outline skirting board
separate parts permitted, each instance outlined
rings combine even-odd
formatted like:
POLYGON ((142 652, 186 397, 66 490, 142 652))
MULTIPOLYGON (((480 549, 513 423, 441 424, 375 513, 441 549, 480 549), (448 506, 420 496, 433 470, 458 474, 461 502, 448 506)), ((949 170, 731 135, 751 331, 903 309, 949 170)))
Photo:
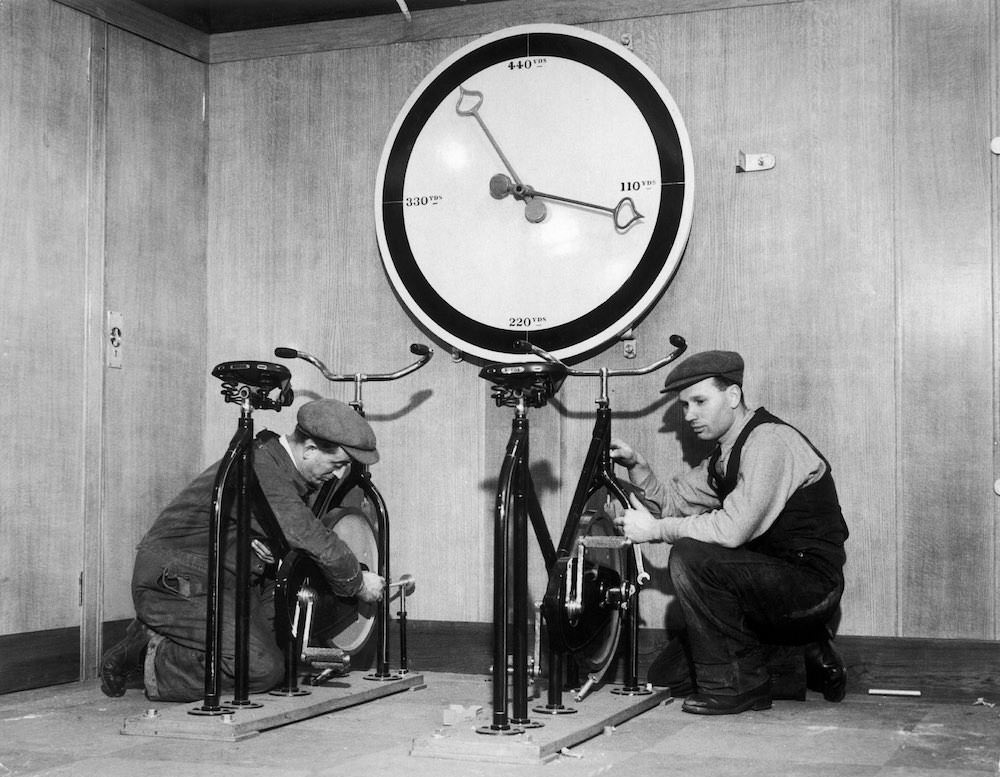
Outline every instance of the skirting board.
MULTIPOLYGON (((933 701, 974 700, 979 697, 1000 700, 1000 674, 996 670, 1000 657, 1000 641, 958 639, 934 639, 840 635, 834 642, 848 667, 848 693, 866 694, 870 688, 919 690, 922 698, 933 701)), ((425 671, 441 671, 488 675, 491 664, 491 623, 412 621, 408 625, 410 666, 425 671)), ((667 631, 659 629, 641 629, 639 643, 639 680, 644 683, 646 669, 667 641, 667 631)), ((622 662, 620 655, 606 676, 606 682, 622 681, 622 662)))
MULTIPOLYGON (((919 690, 923 698, 933 700, 953 700, 1000 697, 1000 674, 995 671, 1000 655, 1000 642, 963 639, 934 639, 840 635, 835 641, 848 667, 848 693, 866 693, 869 688, 919 690)), ((79 628, 68 628, 0 636, 0 694, 83 680, 79 675, 79 628)), ((407 637, 409 669, 487 675, 492 663, 491 623, 408 620, 407 637)), ((640 681, 645 679, 645 671, 666 640, 665 630, 641 629, 640 634, 640 681)), ((123 637, 128 620, 104 623, 103 645, 110 646, 123 637)), ((398 644, 393 621, 391 639, 393 667, 398 666, 398 644)), ((612 670, 620 681, 620 660, 612 670)), ((88 677, 97 676, 95 666, 88 677)))
MULTIPOLYGON (((80 628, 74 627, 0 636, 0 693, 5 693, 80 681, 80 628)), ((121 630, 124 635, 124 624, 121 630)))

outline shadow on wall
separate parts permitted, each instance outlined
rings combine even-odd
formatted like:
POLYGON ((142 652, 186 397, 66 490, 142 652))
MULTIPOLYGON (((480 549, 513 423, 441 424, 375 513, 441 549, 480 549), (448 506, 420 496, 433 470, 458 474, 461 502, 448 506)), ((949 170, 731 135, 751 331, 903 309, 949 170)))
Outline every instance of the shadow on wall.
MULTIPOLYGON (((385 422, 397 420, 404 417, 415 410, 431 398, 433 391, 429 389, 424 389, 411 395, 408 403, 402 407, 389 413, 375 413, 365 412, 366 419, 370 422, 385 422)), ((296 398, 311 401, 326 398, 316 392, 309 390, 296 391, 296 398)))

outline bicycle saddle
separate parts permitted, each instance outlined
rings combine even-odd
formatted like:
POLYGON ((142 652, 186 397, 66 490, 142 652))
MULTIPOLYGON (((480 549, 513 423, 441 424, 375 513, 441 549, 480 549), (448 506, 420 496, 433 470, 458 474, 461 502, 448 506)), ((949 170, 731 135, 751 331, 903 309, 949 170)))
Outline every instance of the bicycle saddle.
POLYGON ((291 405, 294 396, 290 384, 291 374, 287 367, 279 364, 255 361, 233 361, 218 364, 212 371, 213 376, 223 381, 224 388, 223 392, 227 402, 239 402, 248 397, 253 407, 260 409, 278 409, 291 405), (273 399, 267 396, 275 389, 280 389, 277 397, 273 399))
POLYGON ((539 407, 558 392, 567 374, 566 365, 549 362, 526 362, 524 363, 500 363, 488 364, 481 369, 479 376, 493 383, 493 396, 498 406, 512 403, 519 397, 523 397, 528 405, 539 407))

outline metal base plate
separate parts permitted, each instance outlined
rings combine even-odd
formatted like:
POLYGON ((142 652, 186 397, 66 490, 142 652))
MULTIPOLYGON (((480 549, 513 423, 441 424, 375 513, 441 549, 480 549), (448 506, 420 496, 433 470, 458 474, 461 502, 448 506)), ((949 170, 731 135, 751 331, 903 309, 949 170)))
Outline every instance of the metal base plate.
POLYGON ((237 741, 254 736, 262 731, 404 691, 424 687, 423 674, 412 673, 390 682, 376 683, 366 682, 361 675, 340 677, 322 686, 308 686, 309 695, 289 696, 254 695, 252 700, 260 702, 260 707, 246 709, 241 708, 222 715, 202 716, 189 714, 190 710, 198 708, 198 703, 168 703, 158 708, 147 710, 146 714, 125 719, 120 733, 130 735, 225 741, 237 741))
POLYGON ((660 704, 671 696, 668 689, 655 689, 651 694, 637 697, 616 695, 605 689, 597 689, 577 706, 577 715, 540 715, 543 726, 512 736, 485 736, 472 726, 443 729, 428 737, 414 740, 410 752, 411 756, 455 759, 472 761, 529 764, 544 763, 558 756, 563 748, 571 747, 604 732, 607 727, 616 726, 660 704))

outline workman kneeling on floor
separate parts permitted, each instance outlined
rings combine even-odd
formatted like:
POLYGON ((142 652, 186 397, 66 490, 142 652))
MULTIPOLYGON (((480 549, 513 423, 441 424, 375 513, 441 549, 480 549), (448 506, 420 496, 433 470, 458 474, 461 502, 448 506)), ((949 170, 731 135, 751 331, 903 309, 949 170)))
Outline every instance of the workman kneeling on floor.
MULTIPOLYGON (((165 508, 139 544, 133 572, 132 592, 136 613, 124 639, 105 652, 101 664, 102 689, 108 696, 121 696, 127 688, 144 688, 151 700, 193 701, 202 697, 205 687, 206 629, 212 494, 219 463, 207 468, 165 508)), ((265 429, 254 440, 253 458, 255 475, 290 547, 300 549, 317 562, 334 594, 373 603, 381 598, 385 582, 379 575, 363 569, 352 550, 314 514, 309 504, 324 482, 345 477, 353 463, 372 464, 378 460, 375 435, 367 421, 349 406, 331 398, 305 403, 298 411, 294 432, 280 436, 265 429)), ((284 659, 274 631, 274 565, 265 548, 253 565, 250 590, 248 686, 251 693, 266 692, 278 686, 284 678, 284 659)), ((235 521, 231 516, 223 543, 222 634, 218 669, 224 685, 231 689, 234 675, 235 521)))
POLYGON ((670 686, 676 696, 688 694, 682 708, 687 713, 718 715, 771 708, 772 690, 769 667, 780 654, 804 650, 806 683, 830 701, 841 701, 846 689, 846 670, 832 645, 828 624, 836 613, 843 590, 844 545, 848 533, 827 459, 797 430, 761 408, 748 408, 743 391, 744 359, 732 351, 709 351, 689 356, 669 373, 662 393, 677 392, 685 420, 699 439, 717 443, 712 454, 699 465, 663 483, 656 478, 645 458, 622 440, 612 441, 611 457, 627 468, 631 482, 643 490, 646 503, 632 495, 632 505, 615 522, 633 542, 670 542, 668 570, 685 623, 685 632, 650 666, 648 681, 670 686))

